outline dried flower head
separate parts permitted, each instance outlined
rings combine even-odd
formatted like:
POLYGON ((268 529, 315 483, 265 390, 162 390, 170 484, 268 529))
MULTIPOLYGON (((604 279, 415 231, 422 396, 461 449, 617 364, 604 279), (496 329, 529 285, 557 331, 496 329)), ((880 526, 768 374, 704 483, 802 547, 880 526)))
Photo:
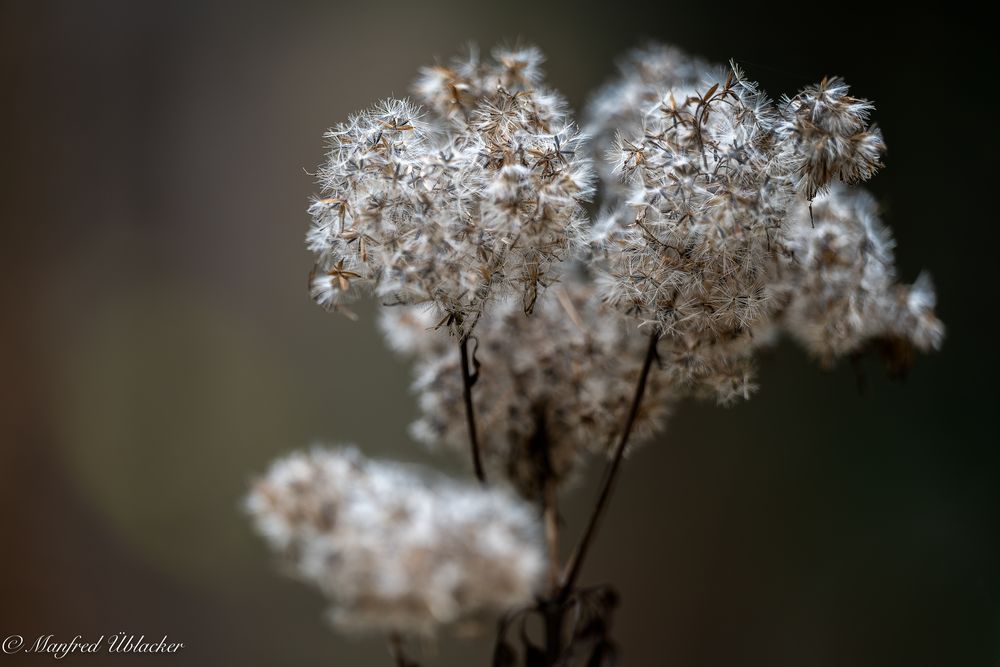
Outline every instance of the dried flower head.
POLYGON ((484 63, 475 52, 447 67, 425 68, 416 86, 418 96, 428 107, 427 113, 405 101, 387 100, 329 131, 330 150, 319 177, 323 193, 309 208, 314 220, 306 241, 318 258, 312 281, 312 295, 324 306, 336 308, 355 297, 358 288, 369 289, 387 303, 429 304, 454 335, 468 336, 490 300, 504 295, 520 295, 524 311, 529 313, 556 264, 585 240, 583 204, 593 192, 590 163, 581 149, 582 139, 561 97, 541 85, 541 54, 535 49, 501 50, 484 63))
POLYGON ((332 601, 331 617, 337 626, 349 630, 430 634, 440 625, 483 613, 499 613, 532 600, 545 564, 538 521, 529 507, 502 490, 470 487, 444 480, 431 481, 403 465, 366 460, 355 448, 315 449, 275 461, 267 475, 256 483, 245 504, 259 531, 278 552, 288 558, 296 574, 319 586, 332 601))
POLYGON ((641 135, 643 118, 661 104, 663 91, 674 89, 693 89, 703 82, 717 76, 719 69, 698 58, 692 57, 677 48, 657 43, 650 43, 629 53, 618 64, 619 76, 602 86, 593 97, 587 107, 584 122, 588 135, 592 137, 591 151, 595 158, 596 168, 601 177, 602 197, 606 202, 627 196, 628 188, 613 170, 614 164, 605 158, 605 154, 615 142, 617 135, 636 136, 641 135))
MULTIPOLYGON (((831 78, 775 105, 736 68, 715 70, 673 50, 652 48, 637 53, 623 65, 620 79, 607 87, 591 106, 589 131, 604 140, 613 183, 607 183, 607 211, 593 227, 592 237, 605 300, 663 337, 661 355, 668 360, 667 371, 683 387, 710 389, 723 404, 748 395, 753 389, 752 352, 774 332, 776 311, 783 307, 775 270, 802 242, 802 213, 811 214, 812 200, 838 181, 851 183, 869 178, 879 166, 884 146, 879 130, 867 122, 873 104, 849 96, 846 84, 831 78), (613 139, 609 129, 619 123, 613 139)), ((926 322, 934 321, 928 289, 915 291, 926 322)), ((935 337, 911 328, 909 333, 922 340, 935 337)), ((809 277, 820 284, 830 276, 814 274, 809 277)), ((885 328, 873 319, 864 326, 885 328)), ((895 316, 901 328, 903 315, 895 316)))
MULTIPOLYGON (((571 272, 540 296, 534 313, 528 318, 512 303, 500 303, 480 321, 474 338, 479 371, 473 396, 481 434, 481 445, 488 468, 512 482, 524 494, 535 498, 547 478, 565 482, 589 453, 607 454, 623 425, 648 340, 601 302, 592 282, 580 272, 571 272)), ((457 353, 445 338, 427 330, 428 318, 409 309, 384 309, 382 327, 397 348, 414 353, 417 359, 415 389, 422 413, 411 429, 417 439, 431 446, 441 444, 463 452, 469 447, 464 414, 455 407, 461 404, 463 389, 457 353)), ((636 422, 634 444, 648 438, 662 425, 673 399, 667 375, 654 372, 650 377, 646 395, 636 422)))
POLYGON ((408 665, 398 633, 432 634, 441 624, 502 612, 494 663, 513 664, 518 655, 506 637, 514 622, 520 624, 525 664, 565 664, 585 653, 595 665, 615 652, 608 634, 615 596, 609 588, 578 589, 576 584, 627 450, 659 429, 670 407, 683 396, 710 397, 723 404, 747 399, 756 388, 754 353, 784 331, 826 362, 875 342, 892 351, 890 362, 906 361, 912 349, 937 349, 945 336, 927 275, 908 286, 897 282, 892 239, 868 193, 847 186, 869 179, 881 167, 884 139, 869 119, 873 104, 851 96, 843 81, 831 77, 775 104, 734 66, 718 68, 666 46, 651 45, 633 53, 589 107, 589 147, 559 95, 544 86, 537 48, 503 48, 482 59, 475 49, 450 63, 422 69, 414 90, 419 104, 388 99, 331 130, 307 244, 318 255, 311 290, 318 302, 334 310, 367 289, 385 303, 379 322, 391 348, 415 358, 420 415, 411 432, 427 444, 471 451, 477 478, 488 482, 481 463, 537 504, 540 513, 498 486, 473 488, 419 474, 411 468, 366 460, 354 447, 295 454, 273 464, 245 502, 259 530, 301 575, 330 596, 334 623, 347 629, 389 631, 397 664, 408 665), (558 489, 594 454, 610 459, 590 517, 565 565, 559 559, 558 489), (594 191, 587 150, 600 158, 604 213, 591 225, 582 208, 594 191), (545 621, 545 651, 536 648, 524 625, 533 613, 545 621), (550 587, 538 589, 545 568, 550 587))
POLYGON ((874 105, 868 101, 849 96, 847 84, 838 78, 829 78, 805 89, 793 98, 784 100, 782 106, 782 120, 776 131, 781 138, 781 158, 797 176, 796 189, 808 199, 812 199, 835 179, 845 183, 855 183, 868 180, 882 166, 881 156, 885 149, 881 133, 876 126, 869 124, 868 119, 874 105))
POLYGON ((810 213, 807 204, 799 203, 790 214, 783 233, 783 248, 772 289, 777 301, 788 301, 781 311, 780 324, 808 349, 826 362, 857 350, 870 341, 903 341, 922 351, 938 349, 943 341, 944 326, 934 313, 935 297, 928 274, 922 274, 912 286, 897 284, 893 257, 894 239, 879 219, 875 199, 865 191, 838 186, 817 197, 810 213))

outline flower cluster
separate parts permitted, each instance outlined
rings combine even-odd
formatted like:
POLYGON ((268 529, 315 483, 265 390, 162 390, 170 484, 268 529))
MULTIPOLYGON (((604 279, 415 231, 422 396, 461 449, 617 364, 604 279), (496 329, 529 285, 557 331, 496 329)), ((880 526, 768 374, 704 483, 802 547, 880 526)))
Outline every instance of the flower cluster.
POLYGON ((796 175, 796 190, 811 200, 831 182, 855 183, 868 180, 881 165, 881 155, 885 149, 881 133, 878 128, 868 123, 868 116, 875 106, 868 101, 848 96, 848 86, 839 78, 827 78, 817 85, 808 87, 791 99, 785 100, 781 106, 781 121, 776 131, 781 141, 779 159, 784 162, 783 167, 796 175))
POLYGON ((838 186, 814 200, 811 213, 807 205, 799 203, 790 214, 783 234, 785 253, 781 254, 772 289, 777 301, 787 303, 781 310, 780 325, 825 362, 855 351, 870 341, 905 342, 924 352, 939 348, 944 335, 943 323, 934 315, 935 296, 928 275, 923 273, 911 287, 896 283, 891 232, 879 221, 875 200, 868 192, 838 186))
POLYGON ((461 338, 470 334, 489 301, 499 296, 521 295, 523 310, 529 314, 555 263, 564 259, 585 240, 585 212, 581 205, 593 195, 591 167, 581 148, 581 137, 561 97, 543 86, 540 72, 541 54, 530 49, 496 50, 493 60, 481 61, 475 53, 446 67, 425 68, 416 86, 418 98, 427 105, 427 113, 406 101, 388 100, 354 116, 328 133, 330 151, 319 175, 323 193, 311 206, 313 222, 306 241, 318 258, 311 283, 313 297, 326 307, 339 308, 362 288, 372 291, 386 303, 431 304, 440 322, 461 338))
MULTIPOLYGON (((591 103, 589 131, 602 142, 592 150, 607 153, 612 169, 603 171, 607 209, 595 225, 592 236, 605 300, 663 337, 661 352, 668 360, 666 372, 682 385, 712 387, 721 403, 748 396, 753 387, 753 350, 772 338, 778 323, 804 322, 805 297, 782 318, 784 283, 793 272, 813 269, 809 277, 824 288, 826 299, 854 303, 857 285, 831 279, 817 264, 788 266, 824 232, 812 226, 813 200, 834 184, 866 180, 877 170, 884 147, 880 131, 867 121, 873 104, 850 96, 846 85, 838 79, 827 79, 775 104, 733 65, 726 73, 665 47, 638 51, 622 65, 622 74, 591 103)), ((913 329, 933 320, 933 297, 924 281, 917 290, 890 287, 894 276, 889 255, 876 288, 884 297, 870 301, 883 309, 852 329, 864 339, 877 329, 920 338, 922 348, 934 347, 940 340, 940 324, 935 335, 913 329), (910 294, 917 305, 886 309, 890 291, 897 299, 910 294)), ((851 324, 820 321, 811 334, 794 331, 814 349, 841 353, 858 341, 817 340, 851 324)), ((862 256, 852 258, 851 267, 872 263, 862 256)), ((858 231, 849 225, 844 234, 855 237, 858 231)), ((828 313, 835 319, 850 308, 828 313)), ((846 196, 838 185, 836 197, 846 196)))
POLYGON ((584 122, 588 134, 591 138, 596 168, 601 178, 602 196, 605 202, 627 196, 628 189, 615 172, 613 160, 604 159, 619 134, 634 136, 641 134, 643 119, 648 112, 660 106, 663 91, 674 89, 692 89, 705 80, 717 75, 718 70, 705 61, 688 55, 677 48, 661 44, 653 43, 634 50, 618 64, 620 75, 600 88, 587 106, 584 122))
POLYGON ((874 107, 834 77, 774 102, 736 67, 716 67, 669 47, 651 45, 633 53, 588 107, 586 133, 578 131, 562 98, 544 85, 536 48, 498 49, 485 59, 474 51, 445 65, 423 68, 413 90, 418 104, 387 99, 332 129, 307 241, 317 258, 310 284, 316 301, 337 310, 365 290, 384 303, 379 323, 391 348, 413 358, 420 413, 410 432, 425 444, 473 452, 477 475, 494 486, 473 488, 429 478, 403 466, 368 461, 352 448, 296 454, 275 463, 246 501, 258 528, 301 576, 318 585, 333 601, 333 619, 340 627, 428 635, 440 624, 521 607, 545 615, 549 656, 559 663, 576 639, 563 642, 564 607, 574 595, 578 613, 585 604, 574 582, 626 451, 660 429, 670 409, 682 397, 711 397, 723 405, 748 398, 755 389, 756 350, 784 332, 825 362, 878 342, 898 356, 940 347, 944 333, 928 276, 908 285, 897 282, 891 235, 879 220, 874 198, 856 186, 881 168, 883 135, 868 119, 874 107), (593 455, 611 458, 592 518, 565 569, 559 563, 557 493, 593 455), (594 194, 593 161, 597 161, 604 211, 591 223, 583 206, 594 194), (537 600, 542 570, 547 568, 552 588, 537 600), (509 486, 541 506, 535 510, 503 487, 509 486), (542 553, 542 515, 548 554, 542 553))
MULTIPOLYGON (((481 319, 476 332, 476 358, 480 366, 473 399, 480 426, 482 452, 492 473, 514 484, 526 497, 537 498, 546 480, 560 483, 570 479, 588 454, 607 455, 620 433, 639 374, 643 352, 648 342, 601 301, 592 283, 582 270, 568 271, 561 282, 542 293, 534 313, 528 318, 510 303, 501 303, 481 319)), ((444 445, 464 453, 469 449, 464 415, 454 407, 461 404, 463 387, 457 353, 447 339, 429 330, 430 317, 414 309, 392 308, 383 310, 381 325, 391 345, 416 357, 414 390, 422 413, 411 429, 415 438, 431 446, 444 445)), ((655 373, 650 378, 636 423, 633 445, 649 437, 662 425, 673 399, 668 374, 655 373)))
POLYGON ((544 559, 536 516, 525 504, 501 490, 470 487, 447 481, 432 481, 401 465, 366 460, 354 447, 297 453, 273 463, 267 475, 256 483, 245 504, 260 533, 290 562, 296 574, 319 586, 333 600, 332 619, 340 628, 430 634, 436 626, 485 612, 498 613, 531 600, 542 575, 544 559))

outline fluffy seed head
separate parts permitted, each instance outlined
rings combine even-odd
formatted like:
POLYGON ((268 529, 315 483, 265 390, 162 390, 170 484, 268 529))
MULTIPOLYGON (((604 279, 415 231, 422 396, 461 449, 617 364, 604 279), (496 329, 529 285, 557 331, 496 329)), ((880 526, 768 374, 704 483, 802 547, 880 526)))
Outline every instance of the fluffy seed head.
POLYGON ((368 460, 352 447, 296 453, 273 463, 269 472, 256 483, 245 504, 261 535, 288 561, 297 575, 316 585, 332 600, 331 617, 336 626, 349 630, 430 634, 440 625, 482 614, 502 612, 531 600, 545 565, 538 521, 529 507, 502 490, 466 486, 444 480, 431 480, 404 466, 368 460))
POLYGON ((771 289, 777 301, 788 301, 781 311, 780 324, 808 349, 825 362, 855 351, 871 341, 905 343, 925 352, 939 348, 944 338, 944 326, 934 313, 935 297, 929 276, 923 273, 912 286, 897 283, 893 256, 894 240, 879 218, 875 199, 865 191, 836 186, 813 202, 811 215, 807 204, 801 203, 792 210, 783 237, 785 252, 780 257, 771 289))
POLYGON ((881 155, 886 150, 879 128, 868 123, 869 114, 875 107, 869 101, 852 97, 848 93, 848 85, 838 78, 829 78, 805 89, 793 98, 784 100, 782 107, 782 121, 776 131, 782 139, 782 159, 789 161, 788 167, 796 174, 796 189, 808 199, 812 199, 829 184, 836 180, 846 183, 856 183, 870 179, 881 165, 881 155))
POLYGON ((831 77, 775 104, 733 65, 727 73, 669 48, 652 46, 637 52, 621 66, 621 75, 595 98, 588 113, 588 130, 595 138, 594 155, 606 154, 602 176, 606 209, 592 229, 594 260, 604 301, 662 336, 660 354, 677 393, 712 394, 723 403, 747 397, 753 389, 753 351, 783 327, 825 360, 856 349, 865 341, 889 339, 927 350, 940 344, 944 329, 933 313, 933 292, 926 277, 910 288, 895 284, 890 235, 875 218, 872 198, 843 185, 869 179, 880 166, 884 145, 880 131, 868 121, 873 104, 851 96, 844 81, 831 77))
POLYGON ((312 294, 321 305, 336 309, 356 297, 359 289, 372 291, 386 304, 427 304, 437 315, 439 324, 459 336, 468 336, 490 301, 503 296, 519 296, 527 314, 558 263, 585 242, 585 213, 582 206, 593 193, 591 166, 582 148, 582 139, 561 97, 541 85, 540 52, 530 49, 496 50, 491 60, 481 61, 475 52, 447 67, 425 68, 415 88, 427 111, 401 100, 388 100, 354 116, 328 133, 330 150, 319 177, 323 193, 312 205, 313 224, 306 241, 318 258, 312 281, 312 294))
MULTIPOLYGON (((590 453, 602 456, 609 452, 622 427, 634 390, 648 338, 602 303, 592 283, 582 271, 574 270, 540 296, 533 314, 527 318, 513 302, 500 303, 480 321, 473 343, 479 374, 472 391, 484 460, 493 473, 510 481, 526 496, 536 497, 546 476, 567 482, 590 453)), ((443 445, 467 454, 468 434, 461 406, 463 387, 458 350, 448 338, 428 331, 417 314, 387 308, 381 323, 391 339, 408 341, 396 347, 413 352, 417 359, 414 392, 418 395, 421 413, 411 430, 417 439, 431 446, 443 445)), ((672 401, 667 375, 652 373, 631 442, 639 444, 661 427, 672 401)))

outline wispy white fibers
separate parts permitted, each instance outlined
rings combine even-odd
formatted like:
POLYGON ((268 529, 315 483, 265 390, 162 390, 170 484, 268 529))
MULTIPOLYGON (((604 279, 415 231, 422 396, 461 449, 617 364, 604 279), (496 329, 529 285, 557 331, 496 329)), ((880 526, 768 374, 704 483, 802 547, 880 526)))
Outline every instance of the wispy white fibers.
MULTIPOLYGON (((473 396, 477 417, 481 426, 481 445, 486 463, 495 475, 509 480, 528 497, 537 497, 545 480, 552 477, 558 482, 567 480, 588 454, 607 454, 625 419, 648 339, 601 301, 592 283, 581 270, 575 270, 540 295, 534 313, 527 318, 513 302, 499 303, 479 321, 475 336, 479 375, 473 396)), ((395 347, 414 355, 416 362, 414 393, 418 396, 420 414, 411 431, 416 438, 430 446, 442 444, 462 453, 468 446, 463 413, 455 409, 462 399, 462 380, 458 369, 459 359, 447 337, 427 328, 427 318, 409 308, 386 308, 381 315, 381 327, 395 347)), ((674 396, 667 374, 653 373, 635 427, 635 444, 641 443, 662 426, 674 396)))
POLYGON ((781 325, 807 348, 825 362, 855 351, 871 340, 905 341, 924 352, 940 347, 944 334, 944 326, 934 313, 935 298, 928 274, 922 274, 912 286, 896 282, 893 253, 894 242, 890 232, 879 219, 875 199, 866 191, 837 186, 813 201, 811 214, 807 205, 799 204, 789 217, 784 236, 787 253, 780 256, 773 290, 779 302, 787 301, 780 313, 781 325))
POLYGON ((483 58, 473 49, 461 58, 421 70, 411 100, 386 99, 331 129, 306 243, 316 256, 310 288, 319 304, 338 311, 361 293, 374 294, 383 306, 379 323, 390 347, 413 358, 420 411, 411 434, 432 447, 482 451, 492 487, 464 486, 399 465, 366 460, 355 448, 317 449, 280 459, 254 487, 246 503, 258 529, 299 574, 329 595, 334 623, 346 629, 427 635, 443 624, 527 606, 546 616, 554 609, 538 588, 544 568, 555 583, 559 574, 557 493, 587 458, 613 456, 592 517, 568 565, 560 594, 574 595, 575 578, 608 500, 623 453, 656 432, 677 400, 694 395, 726 404, 747 399, 756 389, 754 358, 759 347, 785 332, 826 363, 875 343, 899 363, 914 349, 935 350, 945 337, 929 276, 908 285, 898 282, 891 234, 878 218, 876 200, 858 186, 882 168, 883 136, 870 119, 875 107, 834 77, 774 101, 736 67, 716 67, 667 46, 649 45, 622 62, 619 77, 602 88, 588 109, 586 132, 579 132, 563 99, 543 82, 541 53, 535 48, 498 49, 483 58), (600 213, 591 221, 584 206, 595 193, 591 164, 597 161, 600 213), (551 550, 545 555, 539 533, 542 513, 551 550))
POLYGON ((520 500, 503 490, 462 485, 448 480, 427 478, 404 465, 368 460, 352 447, 298 452, 273 463, 268 473, 255 484, 245 503, 260 533, 290 562, 295 573, 318 586, 332 600, 331 618, 338 627, 351 630, 431 634, 440 625, 483 613, 499 613, 532 600, 545 565, 536 513, 520 500))
POLYGON ((363 289, 374 292, 384 303, 428 304, 436 314, 439 323, 461 337, 469 334, 491 299, 519 295, 523 310, 529 313, 552 268, 586 240, 586 216, 582 206, 594 192, 590 163, 581 146, 582 139, 561 97, 541 83, 541 52, 527 48, 512 50, 498 49, 490 59, 481 60, 475 52, 446 66, 425 68, 415 87, 422 108, 403 100, 388 100, 355 115, 328 133, 330 150, 319 176, 322 193, 310 208, 314 221, 306 241, 318 258, 312 282, 313 297, 324 306, 338 309, 363 289))
POLYGON ((927 278, 911 289, 896 285, 887 233, 874 218, 872 198, 846 185, 869 179, 881 165, 882 134, 868 119, 874 104, 849 95, 847 84, 830 78, 776 104, 737 68, 713 68, 666 47, 649 47, 623 63, 620 79, 606 87, 591 105, 589 130, 599 140, 590 150, 611 168, 603 170, 604 212, 593 227, 594 263, 606 302, 662 338, 660 349, 668 373, 679 381, 709 379, 721 403, 747 397, 752 389, 752 352, 782 326, 823 356, 843 354, 887 333, 925 349, 939 345, 944 329, 933 313, 934 297, 927 278))

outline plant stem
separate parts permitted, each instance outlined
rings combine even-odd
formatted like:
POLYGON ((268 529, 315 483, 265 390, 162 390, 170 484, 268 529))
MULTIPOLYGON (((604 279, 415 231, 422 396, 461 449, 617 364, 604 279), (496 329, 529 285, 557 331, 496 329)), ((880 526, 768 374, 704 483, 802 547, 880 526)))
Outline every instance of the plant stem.
POLYGON ((560 563, 558 545, 558 481, 553 468, 544 408, 536 412, 535 429, 529 444, 529 452, 535 466, 538 497, 542 511, 548 559, 548 566, 550 597, 540 599, 536 608, 544 621, 545 641, 545 665, 551 667, 558 664, 563 650, 564 604, 555 598, 559 590, 560 563))
POLYGON ((561 586, 555 597, 555 601, 564 601, 573 589, 594 536, 601 517, 609 502, 610 497, 626 448, 630 434, 639 410, 651 366, 656 354, 658 335, 655 331, 651 336, 630 409, 619 440, 605 474, 598 498, 583 536, 572 555, 565 569, 561 586))
POLYGON ((394 632, 389 635, 389 642, 390 652, 394 660, 396 667, 416 667, 415 663, 409 662, 403 650, 403 644, 401 636, 394 632))
POLYGON ((460 341, 461 364, 463 381, 463 395, 474 469, 477 478, 481 483, 486 484, 486 478, 481 459, 472 398, 472 389, 473 377, 470 370, 468 347, 468 336, 463 336, 460 341))
POLYGON ((543 495, 543 514, 546 542, 549 561, 549 571, 550 585, 553 591, 558 591, 560 564, 558 545, 558 514, 556 482, 550 477, 544 484, 543 495))
POLYGON ((560 566, 558 547, 558 488, 557 479, 552 464, 549 440, 544 409, 537 409, 535 420, 535 428, 528 445, 528 454, 531 458, 535 471, 535 480, 538 501, 542 512, 549 572, 549 584, 553 595, 558 589, 560 566))
POLYGON ((562 653, 564 614, 562 602, 554 599, 547 602, 543 611, 546 637, 545 652, 546 657, 545 664, 552 667, 558 665, 562 653))

